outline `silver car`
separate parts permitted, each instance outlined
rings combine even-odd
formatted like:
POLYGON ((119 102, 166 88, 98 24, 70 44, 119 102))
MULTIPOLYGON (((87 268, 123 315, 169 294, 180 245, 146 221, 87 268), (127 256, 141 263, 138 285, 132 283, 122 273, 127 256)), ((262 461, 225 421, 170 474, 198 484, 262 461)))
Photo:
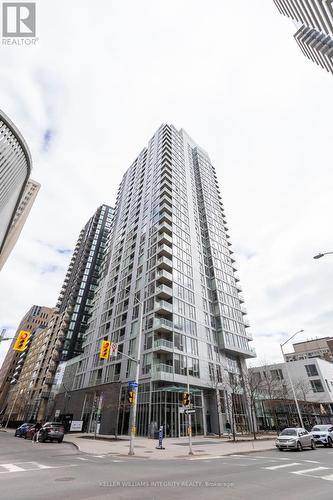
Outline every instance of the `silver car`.
POLYGON ((327 425, 317 425, 312 428, 311 432, 316 443, 317 444, 323 444, 325 448, 326 447, 332 447, 333 445, 333 427, 332 423, 327 425))
POLYGON ((303 448, 309 447, 314 450, 316 446, 314 438, 306 429, 302 428, 286 428, 281 432, 276 440, 276 447, 281 451, 285 449, 293 449, 301 452, 303 448))

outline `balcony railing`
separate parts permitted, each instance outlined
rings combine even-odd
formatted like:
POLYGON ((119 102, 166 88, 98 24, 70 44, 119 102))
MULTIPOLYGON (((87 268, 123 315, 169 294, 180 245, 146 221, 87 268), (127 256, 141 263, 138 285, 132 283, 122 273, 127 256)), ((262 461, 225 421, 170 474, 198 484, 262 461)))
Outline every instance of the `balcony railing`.
POLYGON ((167 285, 173 284, 172 283, 172 273, 169 272, 165 270, 161 270, 163 271, 158 271, 156 274, 156 278, 159 283, 163 283, 167 285))
POLYGON ((157 286, 155 291, 156 295, 162 299, 167 299, 172 298, 173 294, 173 292, 172 288, 166 285, 160 285, 158 286, 157 286))
POLYGON ((173 373, 173 366, 168 365, 161 363, 159 364, 153 365, 152 369, 152 373, 156 375, 157 374, 161 372, 169 373, 173 373))
POLYGON ((172 308, 172 304, 164 300, 158 300, 160 301, 155 301, 155 309, 157 310, 161 309, 166 311, 172 313, 173 309, 172 308))
POLYGON ((156 330, 165 331, 172 331, 173 329, 173 322, 164 318, 154 318, 153 328, 156 330))
POLYGON ((172 245, 172 237, 167 234, 163 233, 162 233, 159 238, 158 240, 159 244, 166 244, 170 246, 172 245))
POLYGON ((157 260, 157 265, 159 269, 164 269, 168 271, 172 271, 172 260, 167 257, 163 256, 157 260))
POLYGON ((164 244, 160 244, 157 250, 157 255, 159 256, 163 255, 168 257, 172 257, 172 248, 164 244))
POLYGON ((173 350, 173 342, 169 341, 165 339, 158 339, 154 341, 154 348, 157 349, 164 348, 173 350))

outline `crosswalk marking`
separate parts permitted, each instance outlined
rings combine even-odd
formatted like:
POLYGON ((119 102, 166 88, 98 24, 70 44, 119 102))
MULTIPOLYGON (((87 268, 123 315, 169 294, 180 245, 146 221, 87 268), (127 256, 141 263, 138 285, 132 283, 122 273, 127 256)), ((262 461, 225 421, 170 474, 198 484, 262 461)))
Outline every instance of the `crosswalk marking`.
POLYGON ((77 467, 73 464, 59 465, 46 465, 35 462, 29 461, 31 462, 16 462, 15 464, 11 463, 0 464, 0 474, 5 474, 19 472, 28 472, 49 469, 58 469, 62 468, 77 467))
POLYGON ((305 469, 300 471, 295 471, 291 472, 292 474, 301 475, 308 475, 308 473, 321 470, 327 470, 330 468, 328 467, 323 467, 322 466, 318 467, 309 469, 305 469))
POLYGON ((290 467, 294 466, 301 465, 301 463, 288 463, 284 464, 274 466, 266 467, 265 468, 265 469, 270 470, 282 469, 283 468, 290 467))

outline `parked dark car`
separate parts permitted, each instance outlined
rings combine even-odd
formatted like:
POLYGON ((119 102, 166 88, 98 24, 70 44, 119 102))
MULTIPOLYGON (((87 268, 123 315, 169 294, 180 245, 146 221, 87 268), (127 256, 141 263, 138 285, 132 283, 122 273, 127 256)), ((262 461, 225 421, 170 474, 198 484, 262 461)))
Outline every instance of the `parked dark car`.
POLYGON ((38 441, 40 442, 51 441, 49 442, 58 441, 59 444, 63 441, 64 435, 64 427, 62 423, 56 422, 48 422, 43 425, 39 432, 38 441))
POLYGON ((30 427, 34 425, 33 423, 24 423, 16 429, 15 433, 15 437, 24 437, 27 431, 30 427))

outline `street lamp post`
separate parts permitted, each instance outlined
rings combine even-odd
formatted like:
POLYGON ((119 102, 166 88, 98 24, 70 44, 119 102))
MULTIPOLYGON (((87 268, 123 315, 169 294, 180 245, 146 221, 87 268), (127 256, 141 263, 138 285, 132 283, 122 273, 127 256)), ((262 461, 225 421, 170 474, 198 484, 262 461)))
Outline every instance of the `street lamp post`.
MULTIPOLYGON (((12 406, 10 411, 5 425, 5 429, 7 429, 10 419, 15 407, 19 392, 19 390, 17 390, 15 398, 12 406)), ((12 380, 13 384, 14 382, 17 383, 17 379, 12 378, 14 379, 12 380)))
POLYGON ((286 369, 288 377, 292 391, 300 423, 301 427, 304 428, 304 424, 303 421, 298 402, 296 395, 295 389, 293 384, 289 369, 288 364, 286 361, 285 355, 283 350, 283 346, 291 340, 299 333, 304 332, 304 330, 302 329, 293 334, 293 335, 284 342, 280 344, 280 346, 286 369))
POLYGON ((330 252, 318 253, 317 255, 313 256, 314 259, 318 259, 323 257, 324 256, 329 254, 333 254, 333 253, 331 250, 330 252))

